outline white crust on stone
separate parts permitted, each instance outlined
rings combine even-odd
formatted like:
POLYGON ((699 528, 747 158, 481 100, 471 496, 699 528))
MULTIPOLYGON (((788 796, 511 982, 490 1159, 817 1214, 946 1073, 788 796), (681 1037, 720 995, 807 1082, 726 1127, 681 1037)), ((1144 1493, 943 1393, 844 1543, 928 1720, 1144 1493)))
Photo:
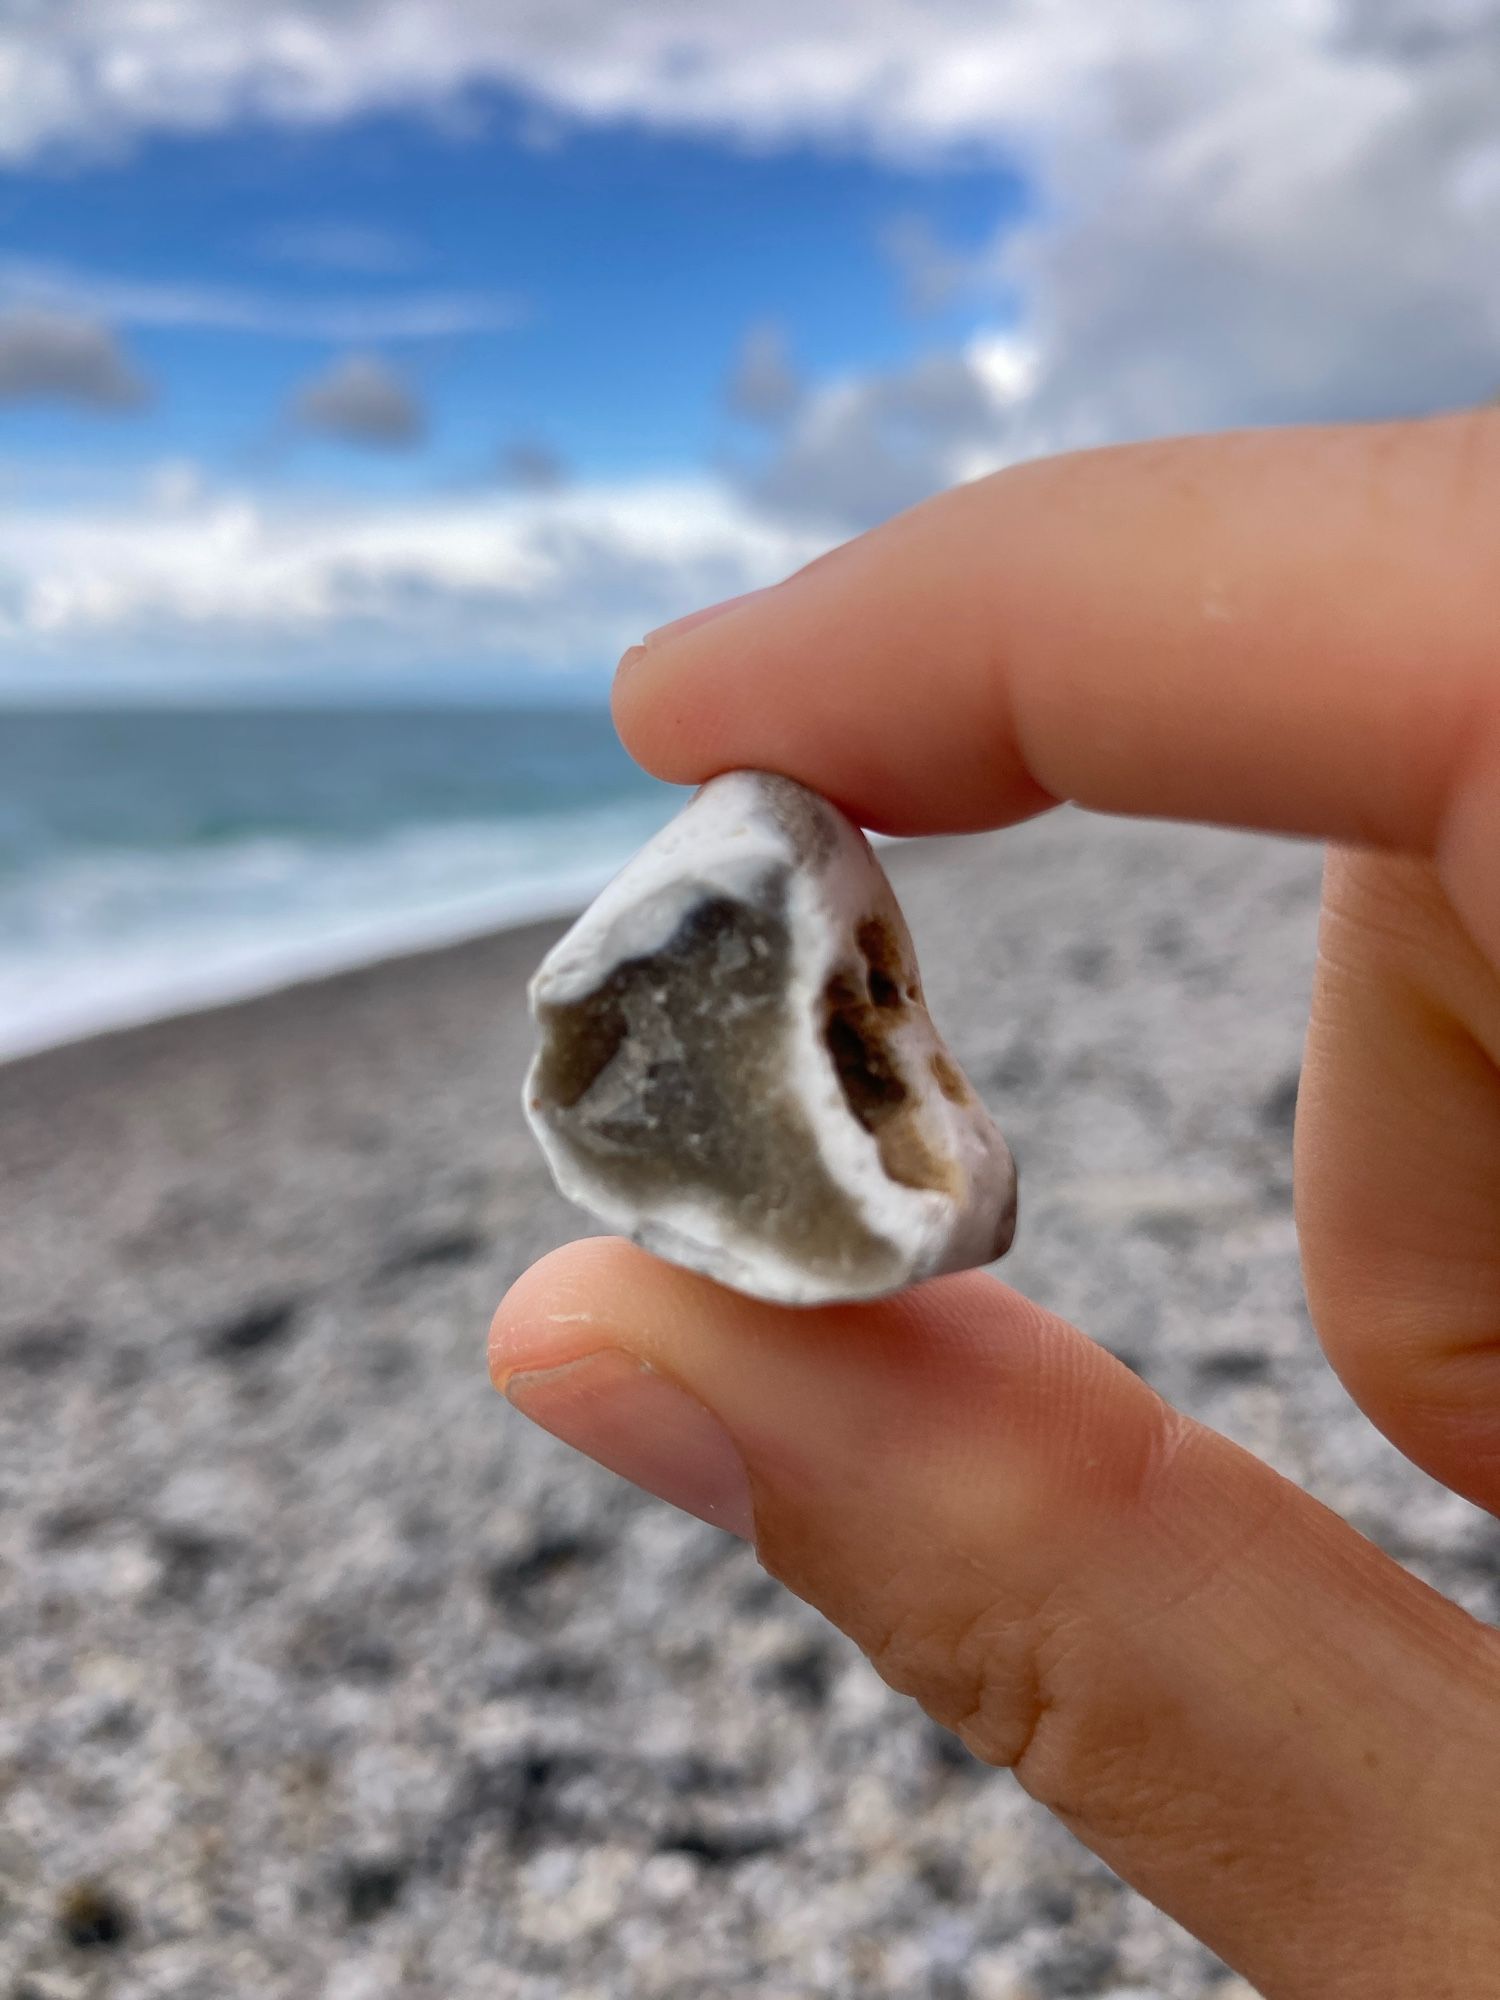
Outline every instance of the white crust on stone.
MULTIPOLYGON (((784 918, 791 951, 785 990, 784 1077, 832 1191, 883 1250, 859 1270, 819 1270, 747 1225, 739 1204, 698 1191, 633 1201, 599 1172, 544 1094, 540 1054, 527 1081, 525 1111, 562 1193, 656 1253, 751 1295, 792 1305, 877 1296, 934 1275, 990 1262, 1009 1246, 1015 1215, 1016 1173, 1006 1142, 945 1048, 922 1002, 911 939, 889 883, 863 834, 824 800, 787 779, 735 771, 710 782, 622 871, 544 960, 531 985, 532 1010, 543 1023, 560 1007, 585 1002, 623 964, 663 952, 695 910, 714 898, 762 911, 774 898, 784 918), (907 1094, 901 1108, 909 1149, 935 1169, 924 1186, 891 1175, 879 1135, 852 1109, 827 1037, 830 983, 870 977, 858 937, 873 924, 896 947, 902 993, 880 1016, 881 1045, 907 1094)), ((739 1114, 752 1121, 761 1109, 752 1101, 739 1114)), ((728 992, 709 1003, 733 1006, 728 992)))

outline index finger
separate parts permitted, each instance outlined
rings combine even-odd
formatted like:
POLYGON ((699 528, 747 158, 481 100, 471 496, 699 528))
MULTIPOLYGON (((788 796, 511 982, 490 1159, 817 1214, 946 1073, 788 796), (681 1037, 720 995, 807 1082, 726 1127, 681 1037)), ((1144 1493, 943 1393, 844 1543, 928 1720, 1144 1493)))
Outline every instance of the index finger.
POLYGON ((1415 423, 1231 434, 1081 453, 1013 468, 924 504, 725 613, 632 650, 616 687, 616 717, 627 747, 660 777, 691 782, 738 764, 779 769, 831 795, 865 825, 898 833, 950 832, 1007 823, 1063 798, 1113 812, 1216 821, 1436 853, 1452 829, 1460 874, 1495 875, 1500 842, 1500 413, 1481 411, 1415 423))

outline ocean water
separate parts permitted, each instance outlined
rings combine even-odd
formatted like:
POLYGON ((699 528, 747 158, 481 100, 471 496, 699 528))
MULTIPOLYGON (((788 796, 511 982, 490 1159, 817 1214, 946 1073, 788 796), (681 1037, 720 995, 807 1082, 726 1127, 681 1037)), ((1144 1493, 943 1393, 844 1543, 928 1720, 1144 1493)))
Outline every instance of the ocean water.
POLYGON ((0 711, 0 1055, 12 1055, 108 1027, 200 1006, 389 953, 577 907, 680 805, 682 795, 645 777, 622 752, 603 710, 345 709, 0 711))

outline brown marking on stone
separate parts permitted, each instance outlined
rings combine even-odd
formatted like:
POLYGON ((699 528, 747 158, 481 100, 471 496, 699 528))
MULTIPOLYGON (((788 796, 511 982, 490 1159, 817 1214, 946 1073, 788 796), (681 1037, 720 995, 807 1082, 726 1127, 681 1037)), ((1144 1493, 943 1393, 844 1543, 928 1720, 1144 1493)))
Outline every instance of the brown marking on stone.
POLYGON ((935 1051, 930 1058, 930 1067, 933 1075, 945 1097, 955 1104, 964 1105, 970 1101, 971 1093, 965 1078, 948 1056, 943 1051, 935 1051))
POLYGON ((912 977, 898 933, 887 918, 876 914, 863 921, 856 932, 856 942, 867 966, 867 981, 871 1000, 882 1009, 900 1010, 905 1003, 903 984, 912 977))
POLYGON ((846 975, 836 974, 825 987, 825 1039, 849 1107, 872 1133, 886 1116, 902 1107, 909 1100, 909 1089, 899 1074, 884 1039, 884 1026, 874 1005, 846 975))
POLYGON ((937 1190, 960 1199, 963 1179, 955 1162, 937 1155, 921 1130, 916 1102, 887 1041, 891 1014, 865 995, 849 973, 837 973, 825 987, 825 1041, 847 1103, 854 1116, 875 1140, 883 1169, 891 1180, 916 1189, 937 1190))
POLYGON ((957 1163, 939 1154, 926 1141, 913 1117, 909 1115, 888 1122, 876 1136, 882 1164, 889 1178, 902 1185, 941 1192, 958 1202, 965 1197, 965 1181, 957 1163))

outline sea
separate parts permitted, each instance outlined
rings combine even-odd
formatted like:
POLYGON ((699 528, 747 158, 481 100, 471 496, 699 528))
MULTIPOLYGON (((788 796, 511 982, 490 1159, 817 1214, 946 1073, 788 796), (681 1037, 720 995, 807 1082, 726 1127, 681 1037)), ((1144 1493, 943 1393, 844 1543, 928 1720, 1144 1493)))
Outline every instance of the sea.
POLYGON ((310 976, 581 906, 682 802, 682 794, 643 775, 621 749, 602 706, 566 708, 31 708, 0 711, 0 1057, 11 1057, 108 1028, 190 1010, 310 976))

